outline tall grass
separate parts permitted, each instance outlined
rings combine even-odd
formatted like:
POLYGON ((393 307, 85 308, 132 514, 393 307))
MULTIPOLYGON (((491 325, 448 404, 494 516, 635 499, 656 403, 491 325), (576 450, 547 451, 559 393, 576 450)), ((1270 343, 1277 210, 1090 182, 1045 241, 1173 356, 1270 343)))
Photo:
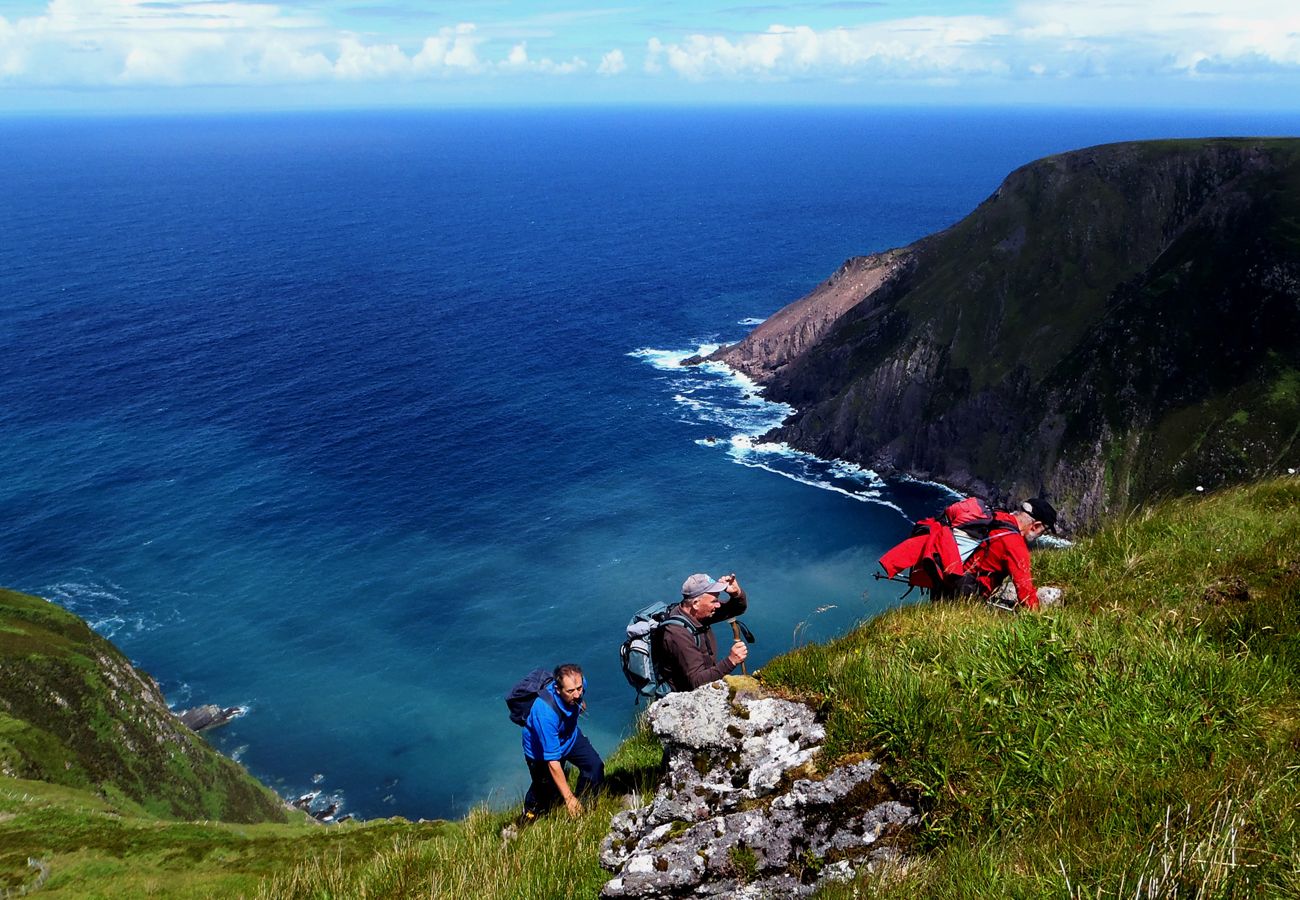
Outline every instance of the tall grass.
POLYGON ((823 699, 832 754, 873 753, 924 812, 924 827, 915 848, 918 863, 898 884, 875 876, 844 890, 867 896, 1241 897, 1293 895, 1300 866, 1296 840, 1300 817, 1295 781, 1300 755, 1300 483, 1290 478, 1226 492, 1198 503, 1175 503, 1133 514, 1071 549, 1035 556, 1036 580, 1067 587, 1067 607, 1040 614, 1008 616, 976 606, 929 605, 891 611, 830 645, 805 647, 766 666, 765 679, 823 699))
POLYGON ((485 900, 554 900, 595 897, 609 875, 598 866, 598 850, 613 815, 622 807, 624 795, 653 791, 662 759, 662 749, 646 729, 641 728, 608 760, 607 775, 611 791, 587 801, 585 814, 572 820, 562 807, 523 828, 517 824, 519 808, 497 812, 481 806, 435 835, 418 839, 398 834, 388 845, 362 859, 349 858, 341 850, 312 856, 258 886, 256 900, 376 900, 380 898, 481 898, 485 900))

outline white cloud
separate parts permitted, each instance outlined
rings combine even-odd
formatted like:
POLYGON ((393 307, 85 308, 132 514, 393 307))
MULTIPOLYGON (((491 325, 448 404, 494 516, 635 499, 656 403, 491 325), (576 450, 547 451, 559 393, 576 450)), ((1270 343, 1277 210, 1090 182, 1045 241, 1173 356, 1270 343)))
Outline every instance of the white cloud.
POLYGON ((565 75, 574 73, 585 69, 587 65, 585 61, 575 58, 567 62, 557 62, 549 58, 545 58, 535 61, 531 60, 527 51, 526 42, 521 42, 513 47, 506 59, 499 64, 501 69, 506 70, 536 72, 565 75))
POLYGON ((478 71, 482 66, 476 49, 483 41, 475 35, 477 28, 473 23, 463 23, 453 27, 443 27, 437 35, 426 39, 421 49, 411 61, 415 69, 422 72, 439 69, 457 69, 465 71, 478 71))
POLYGON ((604 54, 598 67, 597 72, 601 75, 612 76, 617 75, 626 70, 626 63, 622 51, 617 48, 604 54))
POLYGON ((1269 0, 1104 0, 1072 2, 1026 3, 1009 9, 1004 15, 934 16, 902 18, 860 26, 817 30, 806 26, 773 25, 763 32, 740 36, 694 34, 672 44, 653 37, 647 43, 646 71, 655 75, 666 68, 689 80, 799 77, 804 74, 934 80, 978 76, 1200 75, 1211 71, 1258 71, 1270 67, 1300 72, 1300 5, 1269 0))
MULTIPOLYGON (((410 50, 395 44, 332 28, 323 20, 259 2, 187 0, 163 3, 146 0, 51 0, 44 14, 10 21, 0 16, 0 85, 79 87, 213 84, 236 85, 342 81, 391 81, 485 73, 498 68, 480 57, 480 48, 485 42, 472 22, 443 27, 410 50)), ((526 66, 527 71, 560 74, 579 70, 587 64, 576 59, 562 64, 547 60, 526 66)))
POLYGON ((859 71, 874 75, 903 77, 1003 71, 1006 65, 993 54, 981 53, 981 48, 1004 37, 1009 27, 1003 20, 979 16, 958 17, 917 17, 853 28, 815 30, 807 26, 772 25, 767 31, 733 40, 724 36, 692 35, 680 43, 666 44, 654 39, 649 42, 647 62, 651 69, 664 65, 685 78, 699 80, 711 77, 785 76, 809 73, 859 71))
POLYGON ((513 47, 508 56, 505 65, 518 68, 528 65, 528 56, 525 42, 517 45, 513 47))

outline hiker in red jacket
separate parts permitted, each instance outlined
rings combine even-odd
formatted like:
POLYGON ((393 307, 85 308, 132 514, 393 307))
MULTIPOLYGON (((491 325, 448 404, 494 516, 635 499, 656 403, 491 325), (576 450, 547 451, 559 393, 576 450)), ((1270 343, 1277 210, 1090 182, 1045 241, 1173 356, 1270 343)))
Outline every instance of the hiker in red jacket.
POLYGON ((1010 574, 1020 603, 1030 610, 1038 609, 1039 601, 1030 571, 1029 544, 1054 527, 1057 516, 1051 504, 1041 497, 1025 501, 1014 511, 992 511, 982 499, 971 497, 949 505, 938 518, 923 518, 917 522, 912 536, 887 551, 880 559, 885 578, 895 579, 906 568, 908 584, 929 591, 932 600, 974 595, 988 598, 1010 574))
POLYGON ((999 510, 994 513, 994 520, 1016 526, 1014 530, 999 530, 991 533, 989 539, 977 548, 966 563, 966 576, 963 580, 966 592, 989 596, 1008 575, 1012 578, 1020 603, 1030 610, 1038 610, 1039 601, 1031 573, 1029 546, 1043 534, 1053 529, 1057 518, 1056 510, 1042 497, 1025 500, 1019 509, 1009 512, 999 510))

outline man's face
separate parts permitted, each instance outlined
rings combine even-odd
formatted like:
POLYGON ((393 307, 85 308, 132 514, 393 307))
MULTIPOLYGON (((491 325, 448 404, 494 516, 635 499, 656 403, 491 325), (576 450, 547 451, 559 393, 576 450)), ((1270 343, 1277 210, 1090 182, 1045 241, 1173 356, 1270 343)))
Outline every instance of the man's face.
POLYGON ((1046 532, 1046 528, 1042 523, 1035 519, 1026 512, 1017 510, 1014 514, 1021 534, 1030 545, 1046 532))
POLYGON ((566 705, 572 708, 580 706, 584 689, 584 681, 582 676, 577 674, 570 674, 562 677, 557 685, 557 692, 566 705))
POLYGON ((714 613, 721 605, 721 601, 718 594, 714 593, 705 593, 698 596, 694 599, 694 617, 698 619, 706 618, 714 613))

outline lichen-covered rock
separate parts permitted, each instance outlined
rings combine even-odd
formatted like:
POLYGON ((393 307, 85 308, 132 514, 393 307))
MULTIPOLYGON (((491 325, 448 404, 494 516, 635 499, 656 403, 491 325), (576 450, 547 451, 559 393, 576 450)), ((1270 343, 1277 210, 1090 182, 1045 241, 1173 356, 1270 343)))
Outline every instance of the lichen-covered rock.
POLYGON ((665 744, 666 773, 654 798, 644 806, 617 814, 601 850, 601 863, 616 875, 604 886, 603 897, 662 897, 705 896, 726 899, 808 895, 826 878, 852 878, 854 866, 889 848, 888 839, 916 821, 915 811, 898 801, 871 759, 849 763, 817 777, 810 770, 825 733, 811 709, 801 703, 765 696, 736 678, 684 693, 673 693, 656 704, 649 713, 650 726, 665 744))

